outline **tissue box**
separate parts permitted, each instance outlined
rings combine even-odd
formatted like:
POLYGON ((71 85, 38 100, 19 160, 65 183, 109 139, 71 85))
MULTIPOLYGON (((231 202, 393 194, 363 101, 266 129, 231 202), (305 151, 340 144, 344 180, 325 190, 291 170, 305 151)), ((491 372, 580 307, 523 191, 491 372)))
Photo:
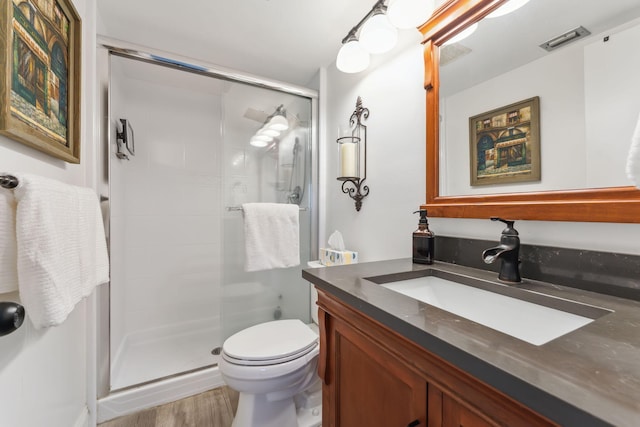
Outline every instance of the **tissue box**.
POLYGON ((340 265, 353 264, 358 263, 358 253, 351 251, 341 251, 325 248, 320 248, 320 261, 323 265, 328 266, 340 265))

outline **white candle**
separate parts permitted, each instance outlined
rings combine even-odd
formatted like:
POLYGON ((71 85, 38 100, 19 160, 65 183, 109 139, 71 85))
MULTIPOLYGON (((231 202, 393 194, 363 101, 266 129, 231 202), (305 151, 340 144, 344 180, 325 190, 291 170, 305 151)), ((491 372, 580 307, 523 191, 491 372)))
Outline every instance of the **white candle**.
POLYGON ((340 146, 341 168, 341 177, 358 177, 358 148, 356 143, 341 143, 340 146))

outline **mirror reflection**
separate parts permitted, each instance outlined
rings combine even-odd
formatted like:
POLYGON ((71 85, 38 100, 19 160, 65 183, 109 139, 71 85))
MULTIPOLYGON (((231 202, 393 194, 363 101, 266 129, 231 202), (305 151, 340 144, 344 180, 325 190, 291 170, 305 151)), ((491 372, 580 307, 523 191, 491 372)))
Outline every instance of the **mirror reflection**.
POLYGON ((440 54, 440 195, 454 196, 624 186, 631 184, 625 173, 626 158, 632 134, 640 114, 640 82, 637 77, 640 61, 636 48, 640 42, 640 5, 637 0, 617 0, 606 2, 583 2, 575 0, 536 0, 507 15, 482 20, 473 34, 460 41, 441 46, 440 54), (500 128, 491 133, 491 139, 474 137, 470 129, 470 118, 539 96, 540 177, 526 182, 494 181, 489 184, 472 182, 474 172, 512 172, 531 155, 531 146, 509 146, 508 136, 521 131, 516 122, 512 127, 506 110, 504 124, 499 114, 495 116, 500 128), (512 148, 514 162, 507 162, 508 148, 512 148), (546 43, 556 47, 548 51, 540 47, 546 43))

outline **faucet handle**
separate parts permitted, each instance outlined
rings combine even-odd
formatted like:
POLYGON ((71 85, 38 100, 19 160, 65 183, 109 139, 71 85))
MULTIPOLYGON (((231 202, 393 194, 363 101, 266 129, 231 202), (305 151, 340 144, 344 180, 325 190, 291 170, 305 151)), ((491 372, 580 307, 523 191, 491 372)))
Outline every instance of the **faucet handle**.
POLYGON ((491 217, 490 219, 493 221, 500 221, 506 224, 508 226, 502 232, 503 235, 513 235, 517 236, 518 234, 517 230, 515 230, 514 225, 515 220, 507 220, 497 217, 491 217))

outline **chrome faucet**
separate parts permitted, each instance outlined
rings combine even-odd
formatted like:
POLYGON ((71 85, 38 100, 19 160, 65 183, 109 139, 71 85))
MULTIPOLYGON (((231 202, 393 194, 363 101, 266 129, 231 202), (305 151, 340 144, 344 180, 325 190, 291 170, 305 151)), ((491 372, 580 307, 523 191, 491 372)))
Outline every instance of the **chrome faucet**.
POLYGON ((514 221, 505 220, 501 218, 493 217, 490 220, 503 222, 508 226, 502 232, 500 241, 500 245, 483 251, 482 256, 485 263, 490 264, 494 262, 499 258, 501 259, 501 265, 498 279, 505 282, 517 283, 522 281, 519 270, 519 266, 520 262, 519 258, 520 240, 518 236, 518 232, 513 228, 514 221))

